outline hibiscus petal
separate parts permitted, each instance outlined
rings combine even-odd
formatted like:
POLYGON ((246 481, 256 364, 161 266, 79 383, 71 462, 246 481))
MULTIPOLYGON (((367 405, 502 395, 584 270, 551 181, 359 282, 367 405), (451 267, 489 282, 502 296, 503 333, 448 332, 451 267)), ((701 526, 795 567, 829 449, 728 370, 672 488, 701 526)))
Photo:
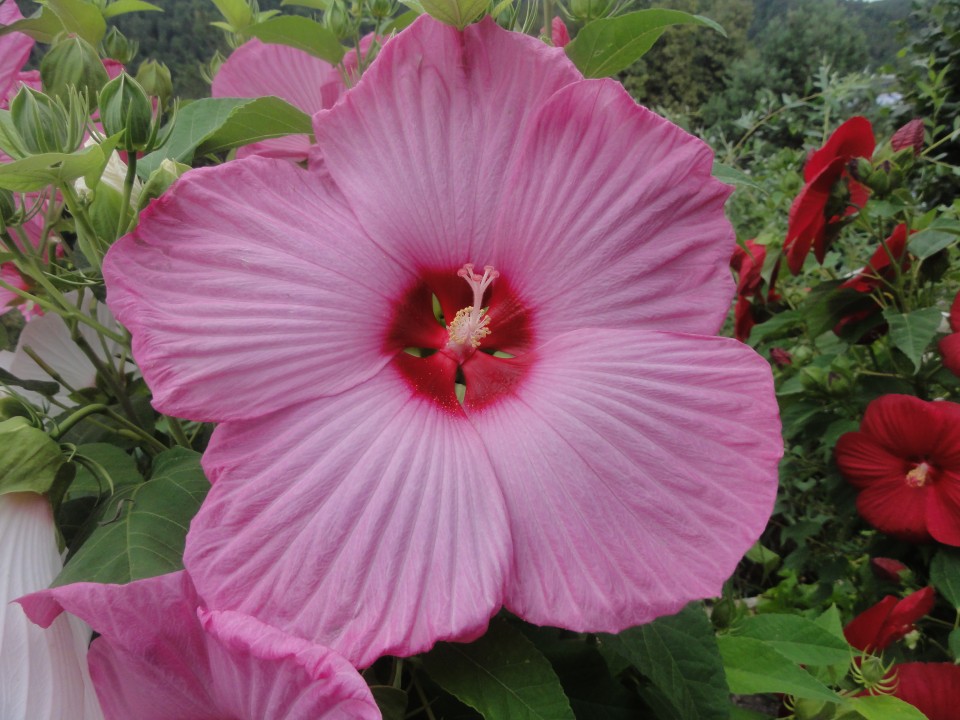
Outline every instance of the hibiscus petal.
POLYGON ((91 670, 108 719, 167 720, 208 720, 212 717, 230 717, 239 720, 311 720, 330 717, 377 718, 376 706, 364 681, 348 663, 325 648, 286 635, 251 618, 239 614, 198 611, 198 598, 186 573, 179 572, 122 585, 79 583, 38 593, 22 600, 30 615, 40 622, 47 622, 64 610, 88 620, 102 636, 94 642, 90 652, 91 670))
MULTIPOLYGON (((16 32, 0 37, 0 104, 4 109, 18 89, 20 71, 28 59, 34 43, 33 39, 26 35, 16 32)), ((0 25, 8 25, 24 18, 15 2, 3 2, 0 6, 0 25)))
POLYGON ((232 612, 208 612, 201 609, 200 616, 204 629, 217 641, 209 644, 213 685, 217 692, 219 705, 241 718, 252 720, 321 720, 325 718, 349 718, 353 720, 379 720, 381 715, 364 680, 345 659, 323 647, 283 633, 244 614, 232 612), (236 692, 243 687, 247 692, 236 692))
POLYGON ((960 667, 951 663, 908 663, 895 666, 898 683, 893 695, 917 708, 930 720, 956 720, 957 707, 960 702, 960 667))
POLYGON ((912 542, 924 542, 930 539, 927 522, 928 495, 931 491, 930 487, 912 487, 907 484, 905 476, 901 474, 877 479, 861 490, 857 497, 856 506, 859 513, 866 521, 878 529, 892 536, 912 542))
POLYGON ((411 391, 393 364, 376 377, 339 396, 309 402, 255 422, 229 422, 216 429, 203 463, 214 484, 188 535, 185 562, 202 596, 214 607, 245 612, 282 629, 329 646, 359 666, 367 665, 383 654, 409 655, 429 648, 436 640, 477 638, 501 604, 503 579, 509 572, 509 538, 502 498, 481 442, 461 412, 441 409, 433 400, 411 391))
MULTIPOLYGON (((277 96, 311 115, 322 109, 331 107, 345 89, 338 70, 329 63, 306 52, 286 45, 264 43, 254 38, 237 48, 219 69, 211 87, 212 98, 277 96)), ((239 155, 259 154, 263 156, 299 160, 306 160, 310 142, 306 134, 268 140, 246 147, 239 155)))
POLYGON ((919 458, 925 456, 933 450, 940 427, 939 415, 931 403, 909 395, 889 394, 880 397, 870 403, 867 408, 861 426, 861 431, 871 436, 882 447, 903 458, 915 457, 919 458))
POLYGON ((424 17, 386 44, 361 81, 335 107, 314 117, 315 135, 327 167, 372 238, 388 238, 409 257, 409 263, 431 262, 456 269, 466 262, 489 264, 490 235, 504 190, 505 171, 520 148, 524 130, 546 99, 558 88, 582 78, 560 48, 552 48, 535 38, 501 30, 490 17, 461 31, 424 17), (390 188, 385 194, 369 192, 377 187, 390 188))
POLYGON ((906 475, 912 467, 904 458, 879 445, 873 437, 863 432, 850 432, 845 434, 838 440, 835 450, 835 457, 842 474, 851 484, 860 489, 865 488, 876 482, 881 482, 888 479, 894 479, 898 482, 905 482, 906 475))
POLYGON ((804 168, 804 179, 808 183, 827 166, 839 159, 847 160, 851 158, 862 157, 869 158, 873 153, 875 146, 875 139, 870 121, 861 116, 854 116, 839 126, 831 135, 823 147, 813 153, 804 168))
POLYGON ((662 333, 586 330, 565 334, 537 349, 539 358, 513 396, 470 414, 490 455, 505 494, 513 538, 515 567, 505 606, 528 621, 587 631, 617 631, 676 611, 691 600, 715 595, 768 521, 776 491, 777 464, 783 450, 778 415, 768 365, 750 349, 731 339, 662 333))
POLYGON ((960 332, 955 332, 941 339, 939 343, 939 349, 942 356, 944 366, 956 375, 960 376, 960 332))
POLYGON ((734 233, 722 210, 732 189, 711 177, 713 154, 706 144, 638 104, 613 80, 584 80, 564 87, 547 100, 535 121, 527 125, 520 151, 506 176, 503 209, 494 236, 496 242, 491 263, 514 283, 520 295, 537 301, 537 327, 544 337, 582 327, 587 316, 591 327, 619 327, 635 323, 639 328, 715 334, 727 313, 733 286, 728 263, 734 248, 734 233))
POLYGON ((291 401, 340 392, 376 373, 388 359, 380 350, 390 317, 389 307, 411 282, 410 277, 363 234, 336 189, 320 176, 286 162, 253 158, 191 172, 144 212, 137 230, 114 244, 103 263, 110 307, 133 336, 133 353, 154 395, 154 406, 162 412, 198 420, 221 420, 254 417, 280 409, 291 401))
POLYGON ((935 479, 926 499, 926 513, 927 525, 930 535, 939 542, 956 547, 960 545, 960 469, 940 472, 935 479))
POLYGON ((12 601, 23 594, 47 588, 62 568, 56 540, 56 531, 49 503, 43 496, 32 493, 12 493, 0 495, 0 601, 0 718, 46 720, 95 720, 102 717, 89 678, 86 659, 91 630, 76 619, 61 618, 47 631, 31 624, 22 607, 12 601))

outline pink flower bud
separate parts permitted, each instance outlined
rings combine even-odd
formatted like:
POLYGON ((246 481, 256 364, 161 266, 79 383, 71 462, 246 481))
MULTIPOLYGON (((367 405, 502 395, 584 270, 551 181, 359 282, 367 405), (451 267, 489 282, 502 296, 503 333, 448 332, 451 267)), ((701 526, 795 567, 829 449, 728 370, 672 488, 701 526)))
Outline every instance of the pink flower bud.
POLYGON ((915 156, 919 155, 923 146, 924 140, 924 124, 923 120, 919 118, 915 118, 903 126, 895 132, 891 139, 891 145, 894 151, 899 151, 912 146, 915 156))

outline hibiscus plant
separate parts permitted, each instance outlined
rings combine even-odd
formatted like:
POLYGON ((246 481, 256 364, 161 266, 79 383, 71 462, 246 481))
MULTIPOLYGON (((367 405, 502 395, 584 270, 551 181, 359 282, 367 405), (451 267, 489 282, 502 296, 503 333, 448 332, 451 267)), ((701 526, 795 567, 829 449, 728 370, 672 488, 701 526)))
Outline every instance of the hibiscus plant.
POLYGON ((953 134, 934 118, 912 120, 886 138, 864 116, 845 117, 793 172, 757 234, 747 212, 764 172, 733 156, 718 164, 708 143, 636 102, 615 79, 673 25, 723 32, 711 19, 672 9, 635 9, 626 3, 451 0, 300 0, 301 14, 262 9, 248 0, 214 0, 229 55, 211 59, 209 97, 180 101, 164 64, 149 59, 132 72, 137 42, 110 25, 117 15, 161 9, 141 0, 44 0, 26 16, 8 0, 0 4, 0 513, 0 716, 7 720, 314 720, 318 718, 700 718, 943 719, 956 709, 960 633, 960 277, 953 268, 960 225, 955 208, 924 203, 924 169, 953 134))

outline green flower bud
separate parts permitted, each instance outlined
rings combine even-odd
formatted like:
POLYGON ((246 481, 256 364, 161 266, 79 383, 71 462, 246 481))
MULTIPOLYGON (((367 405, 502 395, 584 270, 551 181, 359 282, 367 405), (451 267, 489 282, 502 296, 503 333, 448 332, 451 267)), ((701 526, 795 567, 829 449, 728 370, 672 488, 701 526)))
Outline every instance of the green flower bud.
POLYGON ((609 13, 612 3, 608 0, 571 0, 569 7, 570 14, 576 19, 583 23, 596 19, 604 17, 609 13))
POLYGON ((370 7, 370 12, 373 17, 380 20, 392 16, 396 9, 395 3, 391 0, 372 0, 370 7))
POLYGON ((0 421, 2 421, 17 417, 30 418, 30 413, 20 400, 13 397, 5 396, 0 398, 0 421))
POLYGON ((144 150, 155 136, 153 108, 144 88, 133 78, 124 72, 105 85, 99 96, 100 117, 105 131, 108 136, 123 132, 119 146, 129 151, 144 150))
POLYGON ((41 430, 35 427, 24 417, 13 417, 0 423, 0 494, 12 492, 30 491, 40 493, 47 492, 53 484, 60 466, 65 462, 58 443, 41 430))
POLYGON ((139 42, 127 38, 115 27, 112 26, 102 41, 102 45, 106 56, 120 62, 125 65, 129 64, 135 57, 139 49, 139 42))
POLYGON ((165 158, 158 168, 152 172, 144 185, 139 197, 138 209, 142 209, 152 200, 160 196, 181 176, 191 167, 165 158))
POLYGON ((68 93, 69 100, 66 105, 59 99, 55 99, 24 85, 9 105, 13 124, 22 141, 23 147, 29 154, 55 153, 71 153, 77 150, 84 136, 87 112, 85 105, 74 91, 68 93))
POLYGON ((109 79, 103 64, 95 49, 82 38, 75 36, 66 36, 49 50, 39 65, 44 90, 49 94, 66 102, 71 86, 86 99, 88 112, 93 110, 97 94, 109 79))
POLYGON ((171 74, 166 65, 151 59, 142 63, 138 70, 136 79, 147 93, 158 98, 161 107, 166 107, 173 94, 171 74))
POLYGON ((339 0, 335 0, 332 4, 329 10, 324 13, 324 23, 328 29, 332 31, 340 40, 345 40, 354 36, 356 28, 354 20, 343 5, 339 0))

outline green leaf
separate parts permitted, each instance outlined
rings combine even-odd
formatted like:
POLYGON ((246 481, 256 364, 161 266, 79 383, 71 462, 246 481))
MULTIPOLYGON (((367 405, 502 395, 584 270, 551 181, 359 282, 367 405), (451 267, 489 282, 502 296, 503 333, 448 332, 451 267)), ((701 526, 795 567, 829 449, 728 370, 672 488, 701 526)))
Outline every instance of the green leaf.
POLYGON ((162 8, 152 4, 143 0, 116 0, 104 8, 103 15, 106 19, 133 12, 139 12, 150 11, 163 12, 162 8))
POLYGON ((778 567, 782 560, 779 555, 767 548, 758 541, 746 552, 744 557, 750 561, 759 564, 763 569, 765 575, 767 575, 778 567))
POLYGON ((932 560, 930 568, 930 577, 931 583, 943 597, 944 597, 960 612, 960 551, 951 549, 941 548, 932 560))
POLYGON ((216 152, 270 138, 293 134, 311 132, 310 116, 276 97, 259 98, 208 98, 195 101, 179 112, 172 132, 164 146, 144 157, 138 164, 138 170, 144 178, 158 168, 163 160, 168 158, 178 162, 189 163, 196 153, 216 152))
POLYGON ((152 478, 145 482, 120 488, 104 506, 99 516, 98 526, 67 564, 53 584, 60 585, 83 581, 121 584, 182 569, 182 555, 188 526, 210 487, 201 469, 199 454, 182 448, 174 448, 158 455, 154 461, 152 478))
POLYGON ((400 689, 391 686, 375 685, 370 688, 373 697, 381 713, 383 720, 404 720, 406 713, 408 702, 407 693, 400 689))
POLYGON ((660 618, 649 624, 631 628, 617 635, 601 635, 601 641, 606 647, 630 661, 674 705, 679 717, 685 720, 710 720, 727 718, 729 709, 728 692, 712 626, 700 603, 692 603, 676 615, 660 618))
POLYGON ((552 628, 537 627, 524 624, 522 630, 546 657, 554 669, 576 717, 598 720, 635 720, 642 715, 643 705, 636 693, 629 689, 615 677, 609 665, 594 642, 583 637, 552 628))
POLYGON ((246 0, 211 0, 226 20, 230 29, 237 32, 244 29, 253 22, 253 11, 246 0))
POLYGON ((748 175, 742 171, 733 167, 725 165, 715 161, 712 170, 712 175, 717 179, 725 183, 733 185, 739 189, 741 187, 747 187, 761 191, 765 194, 769 194, 767 190, 748 175))
POLYGON ((47 153, 33 156, 0 165, 0 187, 19 192, 30 192, 40 190, 50 185, 69 182, 81 177, 92 176, 99 177, 108 160, 112 148, 111 144, 106 146, 95 145, 74 153, 47 153))
POLYGON ((645 9, 610 18, 599 19, 585 25, 573 40, 565 48, 566 53, 586 77, 592 78, 607 77, 627 68, 644 55, 669 26, 690 24, 710 27, 725 36, 723 29, 714 21, 698 15, 692 15, 678 10, 660 9, 645 9))
POLYGON ((50 8, 60 21, 67 32, 74 33, 93 45, 97 45, 106 33, 106 23, 100 10, 96 5, 80 0, 44 0, 43 4, 50 8))
POLYGON ((887 695, 877 695, 854 698, 850 698, 846 703, 846 707, 853 710, 867 720, 927 720, 926 716, 919 710, 913 706, 895 697, 887 695))
POLYGON ((66 492, 65 501, 87 497, 98 497, 116 490, 126 485, 134 485, 143 481, 132 456, 117 446, 107 443, 91 443, 76 447, 73 461, 79 466, 76 475, 66 492))
POLYGON ((44 493, 49 491, 53 485, 60 467, 66 462, 59 445, 43 431, 35 427, 25 417, 13 417, 0 423, 0 494, 16 492, 29 492, 44 493))
POLYGON ((955 663, 960 659, 960 627, 953 629, 948 636, 948 647, 955 663))
POLYGON ((409 10, 398 16, 385 25, 381 31, 382 35, 389 35, 390 33, 399 32, 412 24, 422 13, 419 13, 414 10, 409 10))
POLYGON ((420 4, 425 12, 438 20, 461 30, 482 15, 488 7, 488 0, 420 0, 420 4))
POLYGON ((921 259, 925 259, 952 245, 959 239, 956 232, 945 231, 932 226, 910 236, 908 247, 909 251, 921 259))
POLYGON ((722 658, 730 691, 736 694, 785 693, 798 697, 831 702, 839 702, 838 696, 806 671, 765 642, 754 638, 727 635, 718 637, 717 641, 722 658))
POLYGON ((57 34, 64 32, 63 23, 49 7, 41 7, 39 11, 28 17, 17 21, 0 29, 0 36, 13 32, 21 32, 42 43, 51 43, 57 34))
POLYGON ((25 380, 20 379, 4 369, 0 368, 0 386, 20 387, 26 390, 48 396, 56 395, 60 389, 59 384, 53 381, 25 380))
POLYGON ((495 618, 484 636, 470 644, 440 643, 422 658, 424 670, 437 685, 490 720, 505 718, 512 720, 574 720, 574 715, 554 670, 530 640, 503 618, 495 618))
POLYGON ((915 372, 919 370, 922 356, 929 346, 937 332, 942 320, 942 313, 938 308, 932 307, 914 311, 908 314, 898 313, 895 308, 889 307, 884 309, 883 316, 888 323, 890 340, 899 349, 910 359, 914 366, 915 372))
POLYGON ((811 665, 826 665, 849 662, 851 651, 847 642, 837 637, 811 620, 796 615, 782 614, 763 614, 745 618, 735 629, 736 637, 747 637, 761 640, 790 660, 800 664, 811 665))
POLYGON ((314 20, 302 16, 287 15, 270 19, 244 29, 242 34, 259 38, 262 42, 287 45, 304 51, 333 64, 340 63, 345 53, 345 49, 332 31, 314 20))
POLYGON ((779 336, 790 336, 794 330, 802 325, 803 317, 798 310, 788 310, 779 313, 752 328, 748 341, 751 346, 755 347, 765 340, 773 339, 779 336))

